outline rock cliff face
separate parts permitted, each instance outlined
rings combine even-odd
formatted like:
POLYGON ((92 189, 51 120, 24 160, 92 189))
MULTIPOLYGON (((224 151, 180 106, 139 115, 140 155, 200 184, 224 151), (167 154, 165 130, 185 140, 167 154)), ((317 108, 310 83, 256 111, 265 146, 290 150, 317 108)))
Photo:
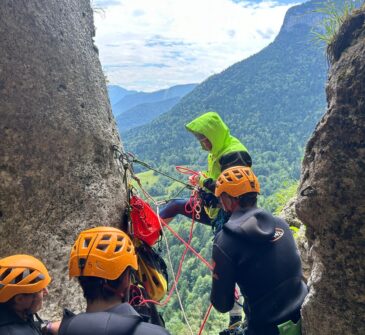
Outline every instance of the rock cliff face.
POLYGON ((303 307, 303 318, 304 334, 311 335, 320 334, 324 335, 343 334, 365 334, 365 225, 365 70, 365 13, 364 9, 353 14, 341 28, 335 40, 328 48, 331 65, 327 89, 328 110, 317 126, 306 148, 298 199, 296 205, 296 210, 300 220, 307 226, 307 236, 312 250, 313 266, 309 282, 310 292, 303 307))
POLYGON ((67 262, 71 244, 79 231, 90 226, 103 225, 118 225, 125 205, 125 190, 111 148, 112 144, 120 145, 120 141, 111 112, 97 50, 93 42, 94 30, 92 9, 88 0, 1 0, 0 12, 0 211, 0 257, 18 253, 29 253, 41 258, 51 271, 53 282, 50 286, 53 304, 46 308, 50 316, 60 311, 63 306, 80 309, 79 295, 75 294, 77 285, 68 281, 67 262))

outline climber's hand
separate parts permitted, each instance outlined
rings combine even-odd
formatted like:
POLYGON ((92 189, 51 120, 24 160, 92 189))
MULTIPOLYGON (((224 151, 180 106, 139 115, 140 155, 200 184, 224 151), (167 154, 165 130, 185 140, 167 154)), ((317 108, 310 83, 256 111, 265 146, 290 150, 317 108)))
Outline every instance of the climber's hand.
POLYGON ((200 177, 201 176, 197 174, 195 175, 191 175, 189 178, 189 183, 193 186, 197 186, 199 183, 200 177))

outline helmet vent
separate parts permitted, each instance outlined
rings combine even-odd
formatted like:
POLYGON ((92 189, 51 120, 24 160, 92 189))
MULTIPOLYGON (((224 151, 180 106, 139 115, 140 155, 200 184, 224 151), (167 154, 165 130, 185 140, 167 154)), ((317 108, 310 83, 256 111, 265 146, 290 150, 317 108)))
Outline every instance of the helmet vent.
POLYGON ((102 251, 106 251, 108 247, 108 244, 98 244, 96 248, 102 251))
POLYGON ((78 265, 79 269, 82 269, 80 270, 84 269, 84 268, 86 264, 86 259, 84 258, 80 258, 78 261, 78 265))
POLYGON ((28 283, 30 284, 34 284, 40 281, 45 279, 45 276, 41 274, 40 274, 30 282, 28 283))
POLYGON ((122 246, 120 245, 116 245, 114 252, 119 252, 121 250, 122 246))
POLYGON ((117 236, 117 240, 118 242, 122 242, 124 239, 124 237, 122 236, 117 236))
POLYGON ((101 240, 106 241, 110 240, 111 239, 111 235, 103 235, 101 239, 101 240))
POLYGON ((5 272, 0 275, 0 280, 2 281, 11 273, 11 269, 8 269, 4 271, 5 272))
POLYGON ((27 269, 24 270, 24 271, 14 278, 11 282, 11 284, 16 284, 23 280, 23 278, 27 277, 29 274, 33 272, 33 271, 31 272, 27 269))
POLYGON ((85 238, 83 242, 83 248, 88 248, 89 245, 91 241, 91 238, 85 238))
POLYGON ((160 282, 158 280, 155 276, 152 276, 153 282, 154 282, 156 286, 160 286, 160 282))
POLYGON ((126 249, 129 254, 131 251, 131 249, 128 245, 127 249, 126 249))

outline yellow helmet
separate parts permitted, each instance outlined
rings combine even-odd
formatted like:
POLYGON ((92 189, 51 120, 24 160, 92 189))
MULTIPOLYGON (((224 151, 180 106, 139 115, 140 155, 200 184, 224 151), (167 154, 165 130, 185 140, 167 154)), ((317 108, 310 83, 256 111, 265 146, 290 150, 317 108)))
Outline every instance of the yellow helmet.
POLYGON ((51 278, 45 266, 41 261, 30 255, 21 254, 19 255, 15 255, 0 259, 0 303, 3 303, 9 300, 17 294, 29 294, 38 292, 47 287, 51 280, 51 278))
POLYGON ((124 232, 118 229, 111 227, 97 227, 92 229, 86 230, 80 233, 72 248, 69 263, 69 277, 90 276, 113 280, 118 279, 128 266, 131 266, 134 270, 138 270, 137 258, 134 246, 128 235, 124 232))
POLYGON ((218 197, 224 192, 228 194, 233 197, 237 197, 243 195, 247 193, 260 193, 260 186, 257 178, 254 174, 250 167, 242 166, 236 166, 227 169, 222 172, 218 178, 216 184, 215 192, 215 196, 218 197))
POLYGON ((167 282, 167 270, 166 265, 161 257, 151 248, 146 245, 142 245, 137 248, 139 269, 138 268, 137 275, 138 279, 142 284, 148 294, 149 298, 156 301, 160 301, 164 297, 167 292, 168 285, 167 282))

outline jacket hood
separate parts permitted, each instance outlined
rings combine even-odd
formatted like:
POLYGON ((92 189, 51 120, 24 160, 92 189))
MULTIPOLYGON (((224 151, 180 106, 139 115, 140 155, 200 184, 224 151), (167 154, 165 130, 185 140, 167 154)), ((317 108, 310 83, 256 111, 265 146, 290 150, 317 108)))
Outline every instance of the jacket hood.
POLYGON ((229 129, 226 125, 221 118, 218 113, 212 111, 204 114, 200 116, 193 120, 185 126, 188 131, 204 135, 212 144, 212 148, 211 153, 216 154, 221 151, 230 135, 229 129))
POLYGON ((273 239, 275 235, 275 218, 269 213, 261 209, 257 208, 251 208, 253 209, 240 210, 233 212, 229 220, 223 227, 224 230, 234 235, 237 235, 247 240, 254 242, 260 242, 264 243, 273 239))

